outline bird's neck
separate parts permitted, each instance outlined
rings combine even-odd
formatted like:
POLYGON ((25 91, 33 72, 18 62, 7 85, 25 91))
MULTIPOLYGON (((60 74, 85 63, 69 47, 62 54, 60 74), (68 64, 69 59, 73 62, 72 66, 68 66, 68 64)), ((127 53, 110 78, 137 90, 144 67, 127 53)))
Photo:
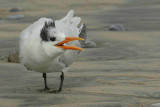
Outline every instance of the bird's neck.
POLYGON ((42 45, 42 49, 44 52, 45 57, 44 55, 44 57, 54 60, 52 59, 55 59, 59 56, 65 52, 66 51, 62 51, 59 49, 56 48, 58 47, 55 47, 52 45, 48 43, 43 42, 42 45))

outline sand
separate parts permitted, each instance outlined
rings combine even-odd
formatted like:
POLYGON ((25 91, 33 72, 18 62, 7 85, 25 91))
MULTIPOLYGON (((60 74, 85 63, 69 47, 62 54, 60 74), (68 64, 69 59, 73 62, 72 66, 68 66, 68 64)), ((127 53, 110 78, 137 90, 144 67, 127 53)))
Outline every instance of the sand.
MULTIPOLYGON (((77 107, 150 107, 151 104, 160 102, 160 71, 160 54, 159 43, 160 37, 159 25, 160 20, 159 15, 160 8, 158 0, 113 0, 103 0, 99 1, 95 0, 84 0, 78 1, 72 0, 66 1, 61 5, 62 1, 50 0, 43 1, 37 0, 32 0, 26 1, 16 0, 17 2, 5 0, 7 1, 0 1, 0 11, 3 11, 2 19, 0 21, 0 54, 3 60, 0 61, 0 106, 13 107, 21 107, 25 106, 32 107, 77 107), (86 24, 88 28, 88 39, 93 41, 97 44, 97 48, 86 49, 82 52, 77 61, 72 64, 69 72, 65 74, 64 89, 61 93, 55 94, 44 93, 37 91, 43 87, 43 79, 40 73, 28 71, 26 69, 23 65, 14 63, 9 63, 5 61, 5 57, 7 57, 10 52, 14 52, 18 50, 19 37, 20 31, 39 18, 44 16, 56 19, 63 17, 69 9, 74 9, 77 15, 82 17, 82 19, 86 24), (107 30, 110 24, 119 23, 123 24, 127 31, 123 32, 112 32, 107 30), (24 14, 26 18, 17 20, 8 20, 4 18, 11 14, 24 14), (9 13, 8 11, 11 6, 18 6, 22 8, 22 11, 15 13, 9 13)), ((60 73, 52 73, 48 75, 48 85, 52 88, 58 88, 60 80, 59 77, 60 73)))

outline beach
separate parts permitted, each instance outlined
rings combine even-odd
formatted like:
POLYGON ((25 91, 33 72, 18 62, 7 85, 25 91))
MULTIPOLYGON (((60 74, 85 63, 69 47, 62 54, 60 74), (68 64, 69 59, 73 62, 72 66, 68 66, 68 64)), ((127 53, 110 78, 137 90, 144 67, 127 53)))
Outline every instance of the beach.
MULTIPOLYGON (((150 107, 152 104, 160 102, 160 59, 159 61, 160 55, 160 30, 160 17, 160 1, 156 0, 114 0, 103 0, 99 1, 95 0, 83 0, 79 1, 71 0, 64 1, 48 0, 44 1, 36 0, 21 1, 23 0, 9 1, 4 1, 0 0, 0 12, 2 13, 0 16, 0 74, 0 106, 3 107, 55 107, 150 107), (63 91, 60 93, 51 93, 39 92, 38 90, 44 87, 42 75, 39 73, 33 71, 29 71, 22 65, 18 63, 11 63, 7 62, 7 58, 10 53, 18 52, 20 32, 25 28, 41 17, 53 18, 54 21, 65 16, 70 9, 75 10, 75 15, 82 18, 82 22, 86 24, 87 28, 87 39, 97 43, 97 48, 86 48, 80 55, 78 59, 71 66, 69 71, 65 75, 63 91), (111 24, 121 24, 127 29, 124 31, 109 31, 108 29, 111 24), (7 15, 20 14, 24 15, 24 18, 13 20, 7 19, 7 15), (14 6, 22 9, 18 12, 9 12, 9 9, 14 6)), ((55 89, 59 87, 60 79, 60 72, 58 73, 52 73, 48 74, 48 84, 51 88, 55 89)))

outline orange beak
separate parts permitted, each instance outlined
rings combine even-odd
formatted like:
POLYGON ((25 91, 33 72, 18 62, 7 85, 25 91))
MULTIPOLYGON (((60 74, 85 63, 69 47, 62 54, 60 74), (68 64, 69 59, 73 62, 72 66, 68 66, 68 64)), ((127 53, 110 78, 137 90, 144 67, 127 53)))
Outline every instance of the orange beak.
POLYGON ((76 40, 84 40, 84 39, 76 37, 65 37, 65 40, 54 45, 54 46, 65 49, 66 51, 66 49, 77 50, 83 50, 83 49, 78 47, 72 46, 65 46, 64 43, 66 43, 76 40))

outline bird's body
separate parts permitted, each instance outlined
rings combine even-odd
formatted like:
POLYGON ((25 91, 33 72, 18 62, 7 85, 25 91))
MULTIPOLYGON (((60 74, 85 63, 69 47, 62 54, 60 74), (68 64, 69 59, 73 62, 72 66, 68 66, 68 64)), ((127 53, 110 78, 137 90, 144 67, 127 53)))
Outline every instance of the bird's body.
MULTIPOLYGON (((77 27, 80 22, 81 19, 78 17, 73 17, 74 12, 71 9, 65 17, 60 20, 53 21, 52 19, 46 18, 41 18, 37 21, 21 32, 20 39, 20 52, 19 56, 21 60, 21 63, 25 65, 27 69, 43 73, 60 72, 64 72, 68 70, 69 64, 70 66, 77 57, 79 53, 79 49, 74 50, 66 49, 62 49, 57 46, 58 42, 64 41, 65 37, 74 37, 78 38, 84 25, 82 24, 80 28, 77 27), (56 38, 56 40, 52 39, 56 38)), ((71 42, 65 42, 65 45, 70 46, 82 47, 80 41, 73 41, 71 42)))
MULTIPOLYGON (((22 31, 20 38, 21 38, 20 47, 20 55, 21 61, 28 69, 33 70, 38 72, 47 73, 53 72, 66 71, 68 67, 77 57, 79 52, 74 50, 67 50, 63 53, 60 56, 57 51, 57 58, 56 56, 52 56, 52 52, 49 51, 55 51, 53 50, 49 50, 51 49, 47 47, 49 46, 41 45, 43 43, 39 35, 40 35, 40 31, 43 27, 45 22, 48 21, 46 22, 52 21, 52 19, 46 18, 42 18, 35 22, 26 29, 22 31)), ((77 26, 79 24, 80 20, 80 17, 72 18, 74 12, 70 11, 67 16, 60 20, 55 21, 55 26, 59 31, 64 33, 66 36, 75 37, 79 37, 80 32, 77 26), (73 19, 75 19, 75 23, 73 23, 73 19)), ((74 41, 67 44, 69 45, 76 46, 80 47, 81 46, 79 41, 74 41)))

